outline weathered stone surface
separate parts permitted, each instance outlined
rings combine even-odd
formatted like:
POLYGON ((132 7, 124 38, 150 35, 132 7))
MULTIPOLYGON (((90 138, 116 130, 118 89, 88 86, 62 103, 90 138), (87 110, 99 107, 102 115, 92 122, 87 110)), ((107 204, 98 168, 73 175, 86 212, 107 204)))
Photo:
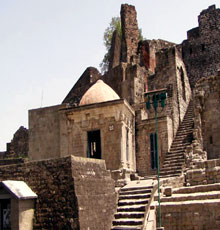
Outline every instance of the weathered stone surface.
POLYGON ((114 183, 109 174, 105 169, 105 163, 100 160, 78 158, 71 156, 68 157, 43 161, 38 161, 24 164, 20 164, 9 166, 0 167, 0 180, 20 180, 25 181, 28 185, 38 196, 36 204, 35 214, 34 229, 95 229, 110 229, 116 202, 116 198, 114 188, 114 183))
POLYGON ((13 137, 13 138, 11 142, 7 144, 7 149, 4 155, 4 158, 14 158, 23 157, 27 157, 28 155, 29 148, 28 143, 29 138, 28 129, 27 129, 22 126, 16 131, 16 132, 13 137))
POLYGON ((139 38, 139 33, 135 7, 131 5, 126 4, 122 4, 121 9, 121 14, 122 34, 122 52, 121 61, 123 62, 132 63, 136 61, 137 55, 138 42, 139 38))
POLYGON ((183 41, 182 46, 182 54, 184 62, 185 63, 191 86, 194 87, 196 82, 203 77, 207 77, 216 73, 216 72, 220 67, 220 33, 219 26, 220 28, 220 9, 216 9, 214 4, 207 9, 202 11, 199 16, 199 25, 200 26, 188 31, 187 36, 187 40, 183 41))

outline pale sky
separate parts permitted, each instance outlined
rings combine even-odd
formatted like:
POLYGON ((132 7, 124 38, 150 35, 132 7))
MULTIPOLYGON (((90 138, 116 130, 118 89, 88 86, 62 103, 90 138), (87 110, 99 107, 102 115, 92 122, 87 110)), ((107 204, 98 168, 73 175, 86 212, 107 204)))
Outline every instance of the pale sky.
POLYGON ((22 125, 28 128, 28 110, 36 108, 60 104, 71 88, 87 67, 92 66, 99 68, 99 65, 105 53, 105 48, 103 44, 103 32, 110 22, 112 17, 120 15, 120 4, 125 3, 135 5, 137 13, 138 22, 139 26, 142 30, 144 37, 148 39, 162 39, 177 43, 181 43, 186 37, 186 31, 198 26, 198 16, 201 11, 211 5, 215 4, 218 9, 220 6, 219 0, 130 0, 124 1, 116 0, 24 0, 0 0, 0 81, 1 85, 0 96, 1 100, 0 121, 0 151, 6 150, 6 143, 11 141, 16 130, 22 125))

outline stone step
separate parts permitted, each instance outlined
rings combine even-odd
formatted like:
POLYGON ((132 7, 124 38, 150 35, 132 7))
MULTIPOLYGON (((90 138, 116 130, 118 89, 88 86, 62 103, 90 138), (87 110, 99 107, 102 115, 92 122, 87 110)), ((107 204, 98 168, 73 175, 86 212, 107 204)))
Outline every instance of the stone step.
POLYGON ((165 163, 163 164, 163 168, 170 167, 176 167, 177 166, 182 167, 183 163, 184 165, 184 160, 183 162, 178 162, 172 163, 168 162, 170 163, 165 163))
POLYGON ((174 194, 170 197, 161 197, 160 201, 163 202, 179 202, 195 200, 199 200, 216 199, 220 199, 220 191, 214 191, 210 192, 197 193, 183 194, 174 194))
POLYGON ((127 213, 123 212, 119 212, 117 213, 116 213, 114 217, 116 218, 114 219, 125 218, 130 218, 128 219, 133 218, 144 218, 145 213, 143 212, 130 212, 132 213, 126 212, 127 213))
POLYGON ((169 155, 173 154, 178 153, 176 154, 183 152, 185 152, 186 146, 182 146, 184 147, 179 148, 181 147, 175 148, 171 148, 168 154, 169 155), (169 154, 169 153, 170 153, 171 154, 169 154))
POLYGON ((165 161, 169 161, 181 159, 184 159, 184 155, 182 154, 180 155, 174 155, 166 156, 165 161))
POLYGON ((113 220, 113 226, 121 226, 119 225, 126 226, 139 226, 143 224, 143 219, 139 220, 140 219, 131 218, 127 218, 125 219, 121 219, 113 220))
POLYGON ((214 183, 216 184, 201 185, 186 187, 182 187, 177 189, 173 189, 173 194, 193 193, 198 192, 203 192, 216 191, 220 191, 220 183, 214 183))
MULTIPOLYGON (((202 208, 204 208, 206 204, 211 204, 215 205, 219 204, 219 208, 220 206, 220 199, 208 199, 206 200, 193 200, 189 201, 175 202, 161 202, 161 209, 166 207, 167 206, 171 206, 169 207, 175 206, 175 208, 180 207, 184 206, 182 205, 187 205, 190 209, 190 205, 201 205, 202 203, 202 208)), ((156 207, 159 204, 155 202, 156 207)))
POLYGON ((165 159, 164 164, 176 164, 180 163, 184 164, 185 162, 183 158, 181 160, 177 159, 171 160, 166 160, 165 159))
POLYGON ((122 190, 120 191, 120 195, 124 195, 137 194, 142 194, 151 193, 151 189, 137 189, 135 190, 130 190, 126 191, 122 190))
POLYGON ((142 226, 143 225, 137 226, 129 226, 129 229, 128 228, 128 226, 124 226, 120 225, 122 226, 115 226, 111 228, 113 230, 141 230, 142 226))
POLYGON ((118 206, 117 211, 118 212, 138 212, 145 211, 146 206, 144 205, 135 205, 131 206, 127 205, 129 206, 118 206))
POLYGON ((120 192, 121 190, 121 192, 124 191, 133 191, 140 190, 144 189, 142 190, 149 189, 153 189, 153 186, 147 186, 143 187, 125 187, 121 188, 120 192))
POLYGON ((169 171, 178 170, 182 170, 182 165, 180 166, 173 166, 163 167, 160 171, 160 172, 169 171))
POLYGON ((150 198, 151 194, 132 194, 134 195, 131 194, 129 195, 119 195, 119 201, 124 200, 131 199, 133 200, 136 199, 134 200, 138 199, 136 200, 150 198))
POLYGON ((129 200, 119 200, 118 205, 119 206, 126 206, 130 205, 128 206, 139 205, 144 205, 148 204, 148 200, 150 199, 135 200, 131 200, 127 199, 129 200))
POLYGON ((181 169, 177 170, 178 169, 174 170, 163 170, 163 168, 160 172, 160 176, 167 175, 180 174, 181 174, 182 170, 181 169))
POLYGON ((182 174, 180 173, 174 173, 172 174, 168 174, 160 175, 160 178, 167 178, 174 177, 178 177, 182 174))

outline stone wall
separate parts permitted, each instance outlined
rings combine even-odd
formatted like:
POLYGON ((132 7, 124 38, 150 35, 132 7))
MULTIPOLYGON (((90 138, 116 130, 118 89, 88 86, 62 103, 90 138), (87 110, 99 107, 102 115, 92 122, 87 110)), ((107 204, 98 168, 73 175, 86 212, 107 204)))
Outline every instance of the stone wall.
POLYGON ((105 163, 101 160, 76 158, 76 157, 71 156, 63 158, 27 163, 0 167, 0 180, 20 180, 25 181, 28 185, 38 196, 36 203, 34 225, 34 229, 55 229, 89 229, 97 230, 110 229, 116 202, 116 197, 114 189, 114 182, 111 178, 109 173, 105 168, 105 163))
POLYGON ((28 133, 28 129, 27 129, 22 126, 15 132, 13 138, 10 143, 7 143, 7 149, 4 155, 4 158, 10 158, 27 157, 28 155, 29 148, 28 143, 28 138, 29 134, 28 133))
POLYGON ((42 159, 46 159, 55 158, 60 156, 60 121, 59 110, 62 108, 66 108, 65 104, 61 105, 42 108, 31 110, 29 112, 29 156, 31 160, 42 159))
MULTIPOLYGON (((153 175, 157 173, 157 170, 151 168, 151 162, 150 141, 150 134, 156 132, 155 127, 155 120, 156 119, 153 118, 146 120, 136 124, 136 153, 137 169, 137 173, 141 176, 149 175, 153 175)), ((169 117, 164 116, 160 116, 158 119, 158 140, 159 144, 158 149, 159 147, 160 167, 161 167, 166 154, 168 152, 170 145, 169 140, 172 139, 172 134, 169 133, 168 127, 170 126, 170 122, 172 122, 169 118, 169 117)))
POLYGON ((124 62, 130 63, 134 62, 137 57, 137 52, 139 37, 139 33, 137 19, 135 7, 131 5, 126 4, 122 4, 121 7, 121 14, 122 34, 122 46, 121 53, 122 51, 121 61, 124 62))
POLYGON ((163 227, 167 230, 204 230, 216 230, 220 229, 220 225, 219 204, 215 200, 205 203, 198 201, 185 202, 184 204, 176 204, 171 202, 166 204, 161 203, 161 222, 163 227))
POLYGON ((220 102, 219 98, 220 94, 220 71, 216 75, 199 80, 195 87, 194 94, 194 99, 195 121, 195 130, 194 134, 195 138, 200 143, 203 150, 207 152, 208 159, 213 159, 220 158, 220 112, 219 110, 220 106, 220 102))
POLYGON ((188 170, 187 171, 185 175, 185 180, 187 185, 192 185, 190 186, 206 184, 220 183, 220 159, 216 159, 214 160, 210 160, 194 163, 193 168, 188 170))
POLYGON ((140 60, 140 64, 141 66, 145 66, 146 69, 151 71, 153 73, 155 72, 156 62, 156 54, 159 50, 167 48, 171 48, 171 47, 175 46, 175 44, 170 42, 159 39, 158 40, 152 39, 154 40, 147 40, 141 41, 139 42, 138 51, 139 56, 140 60))
POLYGON ((196 82, 202 77, 207 77, 215 73, 220 67, 220 29, 219 31, 220 25, 220 9, 216 9, 214 4, 207 9, 202 11, 199 16, 199 27, 193 29, 187 32, 187 40, 183 41, 182 46, 182 54, 184 62, 185 63, 191 86, 194 87, 196 82))
POLYGON ((173 127, 169 127, 173 130, 173 135, 175 136, 180 123, 183 119, 188 106, 189 102, 191 98, 191 90, 188 79, 184 64, 180 56, 178 49, 174 47, 167 49, 162 49, 156 53, 156 65, 155 74, 148 77, 148 89, 149 91, 153 90, 157 90, 165 88, 169 91, 168 92, 169 102, 167 102, 168 109, 167 110, 168 114, 172 119, 173 123, 173 127))
POLYGON ((109 70, 103 77, 102 75, 102 80, 112 88, 120 97, 121 98, 126 99, 129 103, 131 105, 139 103, 143 101, 143 94, 145 90, 145 80, 147 76, 147 72, 145 68, 140 66, 141 65, 134 65, 125 63, 121 63, 120 65, 114 68, 109 70))

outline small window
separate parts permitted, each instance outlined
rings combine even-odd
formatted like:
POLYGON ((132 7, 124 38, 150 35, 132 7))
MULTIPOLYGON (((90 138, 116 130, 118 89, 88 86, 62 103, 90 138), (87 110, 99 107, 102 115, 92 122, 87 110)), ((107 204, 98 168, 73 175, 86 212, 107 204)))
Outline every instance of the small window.
POLYGON ((151 133, 150 136, 150 143, 151 159, 151 168, 153 169, 157 169, 157 154, 158 156, 157 149, 157 137, 156 133, 151 133))
POLYGON ((193 53, 192 48, 191 46, 189 50, 190 54, 192 54, 193 53))
POLYGON ((202 51, 205 51, 205 44, 202 44, 201 47, 202 51))
POLYGON ((211 135, 209 138, 210 144, 213 144, 213 139, 211 135))

